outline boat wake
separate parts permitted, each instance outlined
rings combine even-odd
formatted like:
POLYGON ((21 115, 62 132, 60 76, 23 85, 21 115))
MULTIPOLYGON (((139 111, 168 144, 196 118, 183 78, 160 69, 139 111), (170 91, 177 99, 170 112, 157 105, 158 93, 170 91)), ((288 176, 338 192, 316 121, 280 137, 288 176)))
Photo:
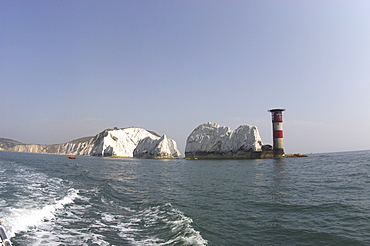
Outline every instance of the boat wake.
POLYGON ((114 245, 205 245, 209 244, 194 227, 192 219, 169 203, 157 204, 144 203, 140 205, 122 200, 117 198, 117 191, 113 189, 103 181, 98 180, 83 186, 79 183, 78 187, 70 180, 47 175, 31 167, 24 166, 14 162, 0 163, 0 183, 3 187, 0 191, 0 216, 4 223, 7 235, 15 245, 46 245, 50 246, 67 245, 99 245, 103 246, 114 245))
POLYGON ((199 232, 194 229, 191 224, 193 222, 192 219, 184 215, 184 213, 179 210, 174 208, 169 202, 168 204, 154 206, 146 209, 134 211, 136 210, 127 209, 130 211, 130 216, 126 216, 106 214, 102 214, 102 221, 108 224, 114 223, 120 237, 126 240, 131 245, 207 245, 207 241, 203 239, 199 232))
POLYGON ((4 219, 7 223, 7 227, 8 235, 10 238, 14 237, 16 233, 19 233, 23 231, 26 231, 32 228, 36 228, 46 222, 51 221, 55 219, 55 215, 57 211, 63 209, 67 205, 73 203, 74 199, 78 197, 78 191, 74 189, 70 189, 67 195, 61 199, 56 201, 52 204, 46 205, 42 207, 9 208, 4 219))

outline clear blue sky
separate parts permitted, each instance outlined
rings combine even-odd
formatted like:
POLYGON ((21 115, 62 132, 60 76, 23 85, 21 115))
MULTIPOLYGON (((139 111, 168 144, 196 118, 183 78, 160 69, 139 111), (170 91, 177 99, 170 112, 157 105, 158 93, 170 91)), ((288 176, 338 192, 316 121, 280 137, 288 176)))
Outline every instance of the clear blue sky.
POLYGON ((61 143, 81 137, 94 135, 107 128, 135 126, 155 131, 175 140, 183 154, 187 137, 200 123, 215 122, 233 129, 243 124, 257 125, 264 143, 272 143, 271 119, 267 109, 279 107, 287 108, 284 114, 284 128, 285 148, 288 153, 298 152, 305 153, 370 149, 370 1, 317 0, 283 1, 246 0, 224 1, 210 0, 162 1, 40 0, 28 1, 0 0, 0 136, 28 143, 61 143))

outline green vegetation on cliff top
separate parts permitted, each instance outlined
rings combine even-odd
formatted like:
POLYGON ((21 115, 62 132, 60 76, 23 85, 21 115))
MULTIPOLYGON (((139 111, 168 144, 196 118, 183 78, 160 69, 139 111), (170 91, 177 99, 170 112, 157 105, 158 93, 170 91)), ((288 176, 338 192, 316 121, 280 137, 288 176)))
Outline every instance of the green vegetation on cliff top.
POLYGON ((84 137, 73 140, 68 142, 68 143, 72 143, 74 144, 86 142, 90 141, 94 136, 90 136, 88 137, 84 137))
POLYGON ((13 147, 16 145, 20 145, 24 143, 22 143, 11 139, 4 138, 0 138, 0 148, 5 149, 13 147))

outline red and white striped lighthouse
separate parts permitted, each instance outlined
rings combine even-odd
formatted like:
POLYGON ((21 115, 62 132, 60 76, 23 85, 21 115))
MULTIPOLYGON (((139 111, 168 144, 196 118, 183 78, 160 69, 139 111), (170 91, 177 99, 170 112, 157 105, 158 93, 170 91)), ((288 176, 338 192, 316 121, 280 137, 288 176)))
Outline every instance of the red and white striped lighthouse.
POLYGON ((283 129, 283 123, 282 112, 286 110, 284 109, 272 109, 268 111, 271 112, 272 116, 273 132, 273 147, 274 157, 280 157, 284 156, 284 148, 283 129))

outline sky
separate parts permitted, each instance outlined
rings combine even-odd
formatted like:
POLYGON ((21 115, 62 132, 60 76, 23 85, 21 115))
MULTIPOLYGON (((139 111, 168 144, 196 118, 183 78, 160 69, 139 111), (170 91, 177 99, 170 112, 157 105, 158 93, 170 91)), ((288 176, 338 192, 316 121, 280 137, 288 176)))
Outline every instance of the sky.
POLYGON ((0 137, 9 138, 22 142, 44 144, 63 143, 83 136, 93 136, 107 128, 136 126, 154 131, 176 141, 180 152, 184 153, 187 137, 201 123, 212 122, 235 129, 240 125, 248 124, 257 126, 264 144, 272 144, 272 127, 269 109, 284 108, 284 137, 286 153, 319 153, 370 149, 370 0, 334 0, 242 0, 188 0, 184 1, 164 0, 152 1, 132 0, 86 1, 64 0, 0 0, 0 137))

